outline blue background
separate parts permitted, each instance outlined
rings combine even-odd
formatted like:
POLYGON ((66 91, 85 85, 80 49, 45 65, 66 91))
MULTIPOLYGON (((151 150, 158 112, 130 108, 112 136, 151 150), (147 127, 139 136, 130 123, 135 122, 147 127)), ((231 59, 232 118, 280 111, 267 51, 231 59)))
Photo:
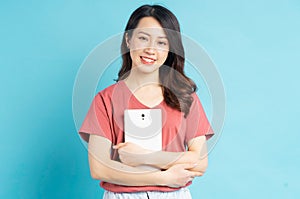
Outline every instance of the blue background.
POLYGON ((190 36, 204 47, 215 63, 222 77, 226 91, 226 119, 221 138, 210 155, 210 166, 205 176, 196 180, 191 187, 191 191, 195 198, 215 199, 224 198, 238 199, 267 198, 300 198, 299 186, 300 150, 299 144, 300 136, 299 126, 300 102, 299 84, 300 26, 300 2, 295 0, 260 1, 256 0, 246 1, 231 0, 227 1, 129 1, 119 0, 115 1, 77 0, 28 1, 2 0, 0 6, 0 88, 1 92, 0 115, 1 134, 0 147, 1 160, 0 167, 0 198, 100 198, 103 192, 98 186, 98 182, 90 178, 86 151, 77 135, 72 114, 72 92, 76 74, 85 58, 95 46, 109 37, 122 31, 132 11, 144 3, 159 3, 167 7, 176 14, 181 24, 183 33, 190 36))

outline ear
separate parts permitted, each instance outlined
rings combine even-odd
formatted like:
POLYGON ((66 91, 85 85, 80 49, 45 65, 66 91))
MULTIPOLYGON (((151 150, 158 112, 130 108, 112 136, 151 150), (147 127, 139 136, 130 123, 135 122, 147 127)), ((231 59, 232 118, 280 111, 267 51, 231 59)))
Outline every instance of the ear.
POLYGON ((126 44, 129 49, 130 47, 130 40, 128 36, 128 33, 126 33, 125 36, 126 44))

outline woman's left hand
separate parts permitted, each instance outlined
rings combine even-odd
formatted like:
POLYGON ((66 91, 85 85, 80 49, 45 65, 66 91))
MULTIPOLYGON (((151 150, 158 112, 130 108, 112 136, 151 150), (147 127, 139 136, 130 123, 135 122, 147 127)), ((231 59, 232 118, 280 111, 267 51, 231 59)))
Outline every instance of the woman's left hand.
POLYGON ((145 149, 142 147, 136 144, 129 142, 125 142, 127 143, 120 143, 112 147, 115 149, 118 149, 119 157, 122 163, 123 163, 130 166, 139 166, 145 164, 145 160, 148 154, 152 153, 153 151, 145 149))

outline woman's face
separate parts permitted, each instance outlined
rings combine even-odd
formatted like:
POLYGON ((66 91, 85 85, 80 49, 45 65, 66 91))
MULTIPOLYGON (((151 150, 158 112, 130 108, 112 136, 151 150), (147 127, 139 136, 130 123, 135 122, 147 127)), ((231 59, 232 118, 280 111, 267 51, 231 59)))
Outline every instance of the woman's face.
POLYGON ((157 71, 162 64, 164 63, 167 58, 169 50, 169 43, 166 35, 163 28, 160 24, 155 18, 151 17, 144 17, 139 21, 138 25, 134 30, 132 34, 131 38, 126 37, 127 44, 130 50, 130 54, 132 61, 132 68, 135 68, 142 72, 147 73, 151 73, 157 71))

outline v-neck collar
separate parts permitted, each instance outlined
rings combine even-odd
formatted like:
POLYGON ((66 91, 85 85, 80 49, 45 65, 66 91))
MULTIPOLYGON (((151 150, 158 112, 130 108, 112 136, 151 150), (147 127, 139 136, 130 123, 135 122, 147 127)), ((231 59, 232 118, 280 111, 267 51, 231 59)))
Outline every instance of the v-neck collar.
POLYGON ((153 109, 157 108, 163 104, 164 103, 164 99, 156 105, 152 107, 150 107, 141 102, 134 94, 129 88, 127 85, 124 80, 121 80, 120 82, 123 86, 126 91, 127 92, 128 92, 130 98, 132 98, 135 102, 144 107, 148 109, 153 109))

